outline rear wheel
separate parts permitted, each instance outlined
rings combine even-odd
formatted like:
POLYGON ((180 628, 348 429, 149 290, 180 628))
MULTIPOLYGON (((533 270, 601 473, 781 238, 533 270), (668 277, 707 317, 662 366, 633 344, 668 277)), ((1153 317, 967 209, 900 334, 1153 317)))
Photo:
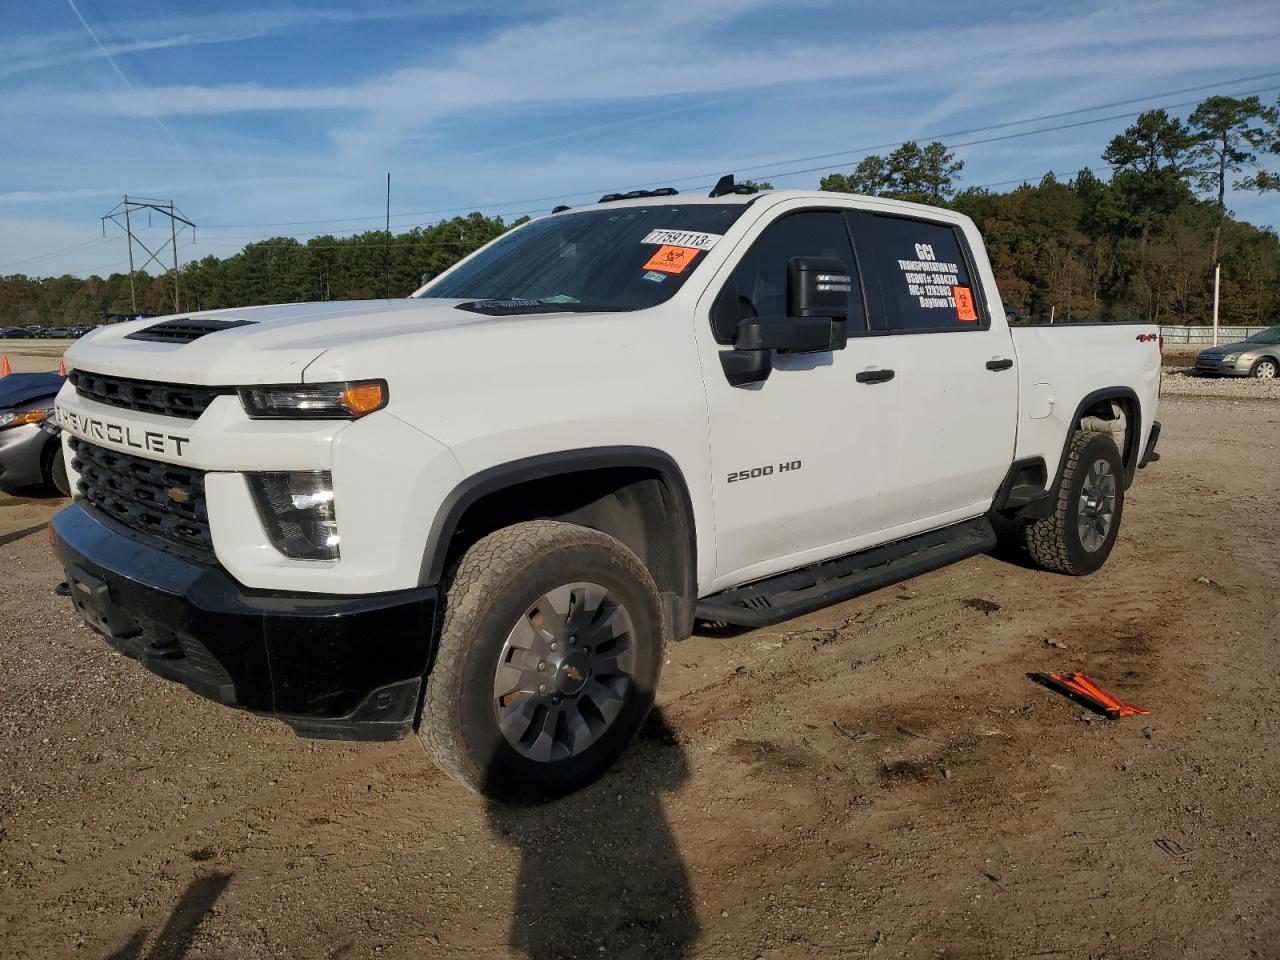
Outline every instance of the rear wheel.
POLYGON ((445 771, 476 792, 502 800, 538 800, 568 793, 594 780, 616 760, 637 733, 651 705, 660 670, 664 637, 658 590, 643 563, 620 541, 589 528, 553 521, 532 521, 505 528, 485 537, 467 551, 447 582, 439 651, 428 681, 419 736, 429 756, 445 771))
POLYGON ((1113 548, 1122 517, 1124 492, 1123 462, 1110 434, 1077 430, 1073 435, 1057 492, 1054 512, 1048 517, 1034 521, 1025 528, 1025 541, 1028 552, 1037 564, 1045 569, 1072 575, 1088 575, 1101 567, 1113 548))
POLYGON ((1278 365, 1275 360, 1268 358, 1264 358, 1257 361, 1252 368, 1249 376, 1260 379, 1276 379, 1278 372, 1278 365))

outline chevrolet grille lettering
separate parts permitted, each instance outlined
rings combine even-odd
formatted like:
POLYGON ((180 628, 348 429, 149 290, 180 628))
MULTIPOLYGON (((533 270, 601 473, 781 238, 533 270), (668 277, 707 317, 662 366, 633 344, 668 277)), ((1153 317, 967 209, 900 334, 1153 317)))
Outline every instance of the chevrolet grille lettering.
POLYGON ((57 407, 58 422, 67 430, 86 439, 99 440, 148 452, 160 454, 169 454, 179 457, 184 456, 184 447, 191 442, 189 438, 152 430, 146 430, 103 420, 96 417, 57 407))

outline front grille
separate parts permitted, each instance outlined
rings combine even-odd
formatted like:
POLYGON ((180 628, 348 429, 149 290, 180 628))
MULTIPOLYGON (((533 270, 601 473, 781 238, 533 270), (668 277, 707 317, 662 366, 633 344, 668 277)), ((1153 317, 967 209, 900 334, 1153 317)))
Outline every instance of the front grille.
POLYGON ((176 343, 189 343, 206 335, 224 330, 251 324, 254 321, 201 318, 194 319, 183 318, 160 322, 129 334, 124 338, 141 341, 176 343))
POLYGON ((130 528, 199 551, 213 553, 205 498, 204 471, 149 460, 100 447, 73 436, 69 442, 74 455, 72 466, 79 473, 78 490, 90 504, 130 528))
POLYGON ((234 387, 207 387, 156 382, 104 375, 77 369, 68 375, 80 397, 121 408, 188 419, 197 419, 217 396, 233 393, 234 387))

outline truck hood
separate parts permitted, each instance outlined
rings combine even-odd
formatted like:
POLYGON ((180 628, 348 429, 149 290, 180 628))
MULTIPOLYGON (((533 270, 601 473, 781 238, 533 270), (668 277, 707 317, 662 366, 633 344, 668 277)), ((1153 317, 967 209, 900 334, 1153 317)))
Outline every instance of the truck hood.
POLYGON ((70 367, 152 381, 213 385, 303 382, 306 367, 331 349, 417 337, 428 332, 477 325, 542 319, 563 314, 539 314, 535 317, 493 317, 456 309, 461 300, 425 299, 399 299, 290 304, 187 313, 102 327, 77 341, 65 354, 70 367), (211 328, 207 333, 196 329, 189 340, 163 341, 151 338, 151 328, 173 321, 189 321, 189 326, 211 328))

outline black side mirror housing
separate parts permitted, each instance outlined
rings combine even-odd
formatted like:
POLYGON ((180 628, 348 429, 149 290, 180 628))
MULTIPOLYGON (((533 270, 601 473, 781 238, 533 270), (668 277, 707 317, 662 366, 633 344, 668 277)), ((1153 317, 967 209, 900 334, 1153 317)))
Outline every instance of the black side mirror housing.
POLYGON ((795 257, 788 262, 787 301, 787 315, 792 318, 825 317, 833 320, 846 321, 848 316, 848 299, 852 288, 850 270, 841 260, 829 258, 795 257))
MULTIPOLYGON (((730 385, 739 386, 766 380, 772 371, 772 353, 787 354, 826 352, 844 349, 847 343, 848 300, 852 289, 851 274, 843 262, 833 258, 795 257, 788 262, 787 297, 787 316, 783 318, 746 317, 738 320, 732 350, 720 352, 722 368, 730 385)), ((736 293, 732 306, 722 294, 713 307, 713 322, 718 334, 723 334, 727 312, 736 306, 736 293)))

